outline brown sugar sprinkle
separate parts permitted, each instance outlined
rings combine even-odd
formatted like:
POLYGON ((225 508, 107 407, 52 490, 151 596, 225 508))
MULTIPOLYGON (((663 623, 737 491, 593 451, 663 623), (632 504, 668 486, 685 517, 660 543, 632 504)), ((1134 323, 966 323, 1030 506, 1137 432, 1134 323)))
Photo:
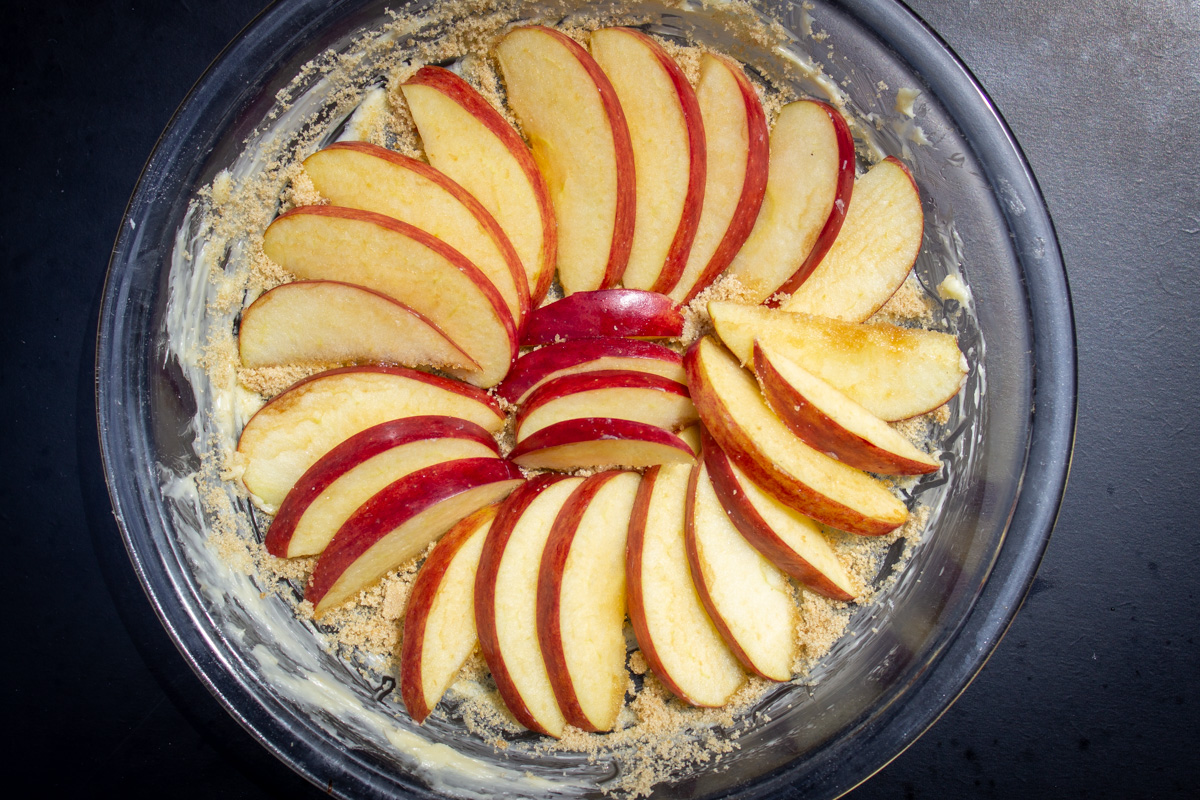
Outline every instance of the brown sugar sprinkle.
MULTIPOLYGON (((775 685, 750 676, 726 706, 715 709, 693 708, 676 699, 652 673, 628 630, 628 699, 613 733, 595 734, 568 727, 562 739, 513 740, 524 731, 502 703, 478 647, 434 714, 461 721, 468 734, 500 751, 517 750, 529 753, 573 752, 619 764, 618 774, 601 791, 632 797, 647 796, 657 784, 734 753, 741 733, 760 721, 753 709, 775 685)), ((333 85, 331 120, 348 116, 373 89, 372 105, 355 123, 356 134, 416 158, 424 152, 399 86, 423 65, 457 62, 461 75, 519 130, 504 100, 504 86, 493 55, 495 45, 524 6, 515 0, 459 0, 438 5, 431 14, 456 21, 447 36, 422 41, 418 24, 398 13, 390 24, 394 41, 369 40, 356 55, 326 54, 307 65, 279 95, 280 106, 268 123, 319 79, 333 85)), ((397 659, 406 608, 415 577, 428 552, 397 569, 351 601, 314 621, 312 605, 300 597, 317 559, 277 559, 266 553, 240 504, 247 502, 238 457, 225 443, 209 441, 197 481, 210 525, 209 545, 237 571, 254 576, 262 591, 277 594, 317 630, 329 647, 367 675, 361 656, 397 659)), ((206 242, 202 264, 216 290, 208 308, 213 318, 236 313, 263 292, 295 278, 262 253, 262 233, 280 210, 324 203, 299 163, 317 147, 327 129, 313 124, 294 140, 266 142, 260 172, 241 180, 224 171, 198 197, 207 211, 200 235, 206 242)), ((844 634, 854 610, 893 582, 925 530, 930 510, 922 505, 912 512, 907 523, 887 537, 861 537, 830 531, 831 544, 861 593, 859 604, 834 602, 795 585, 791 591, 799 611, 794 683, 802 684, 814 666, 844 634), (878 573, 895 543, 902 542, 901 559, 887 576, 878 573)), ((233 327, 217 327, 210 334, 200 361, 217 385, 243 389, 266 400, 323 367, 312 364, 250 369, 240 366, 233 327)), ((710 300, 747 301, 747 292, 734 277, 725 277, 707 288, 683 309, 685 328, 680 341, 669 344, 678 351, 713 329, 706 309, 710 300)), ((748 3, 728 2, 712 11, 743 38, 768 47, 789 40, 789 35, 778 23, 764 21, 748 3)), ((933 306, 918 282, 911 278, 875 317, 919 326, 933 324, 933 306)), ((950 418, 949 406, 892 426, 927 449, 950 418)), ((589 32, 602 26, 643 22, 625 11, 604 15, 574 15, 562 30, 586 47, 589 32)), ((695 86, 704 46, 656 37, 695 86)), ((795 95, 790 88, 752 78, 770 122, 795 95)), ((505 454, 512 448, 512 407, 502 402, 510 423, 496 438, 505 454)), ((553 24, 556 19, 523 21, 553 24)), ((400 702, 397 694, 384 702, 400 702)))

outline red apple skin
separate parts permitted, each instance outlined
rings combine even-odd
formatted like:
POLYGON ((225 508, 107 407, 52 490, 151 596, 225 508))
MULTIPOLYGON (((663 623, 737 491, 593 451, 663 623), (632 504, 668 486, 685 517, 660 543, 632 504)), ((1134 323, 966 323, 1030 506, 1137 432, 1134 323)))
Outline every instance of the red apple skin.
POLYGON ((706 429, 702 429, 703 457, 714 489, 731 520, 746 539, 778 568, 817 593, 838 601, 851 601, 855 598, 836 585, 784 543, 779 538, 746 498, 737 477, 730 468, 729 458, 706 429))
POLYGON ((545 473, 532 478, 512 492, 502 505, 485 542, 475 584, 475 609, 476 623, 481 649, 504 703, 520 724, 531 730, 548 735, 526 706, 501 654, 499 636, 495 620, 496 580, 505 548, 520 517, 533 501, 546 489, 569 476, 560 474, 545 473))
POLYGON ((851 201, 856 173, 856 157, 853 137, 845 120, 839 112, 829 104, 819 101, 811 100, 824 109, 833 124, 838 147, 839 159, 838 181, 833 206, 829 217, 816 239, 812 248, 802 264, 763 304, 777 308, 781 295, 790 295, 812 274, 831 247, 840 231, 851 201))
POLYGON ((484 429, 473 422, 453 417, 427 415, 392 420, 369 428, 342 442, 307 470, 284 499, 269 528, 264 543, 270 554, 286 558, 289 543, 296 526, 306 510, 335 480, 359 464, 389 449, 414 441, 441 438, 456 438, 471 439, 491 448, 499 455, 499 450, 494 438, 484 429))
POLYGON ((748 477, 765 490, 799 512, 838 529, 864 536, 887 535, 899 525, 877 520, 820 493, 805 483, 777 469, 760 451, 760 447, 738 424, 701 375, 699 364, 699 347, 706 339, 697 339, 684 355, 684 364, 688 377, 688 386, 704 427, 721 448, 748 477))
POLYGON ((764 355, 757 339, 754 345, 754 368, 768 404, 793 433, 817 450, 834 454, 845 463, 868 472, 903 475, 932 473, 940 470, 940 465, 923 463, 884 449, 864 438, 848 431, 795 390, 764 355))
POLYGON ((681 356, 668 348, 653 342, 620 337, 602 337, 591 339, 577 339, 548 345, 522 355, 517 361, 504 382, 497 387, 496 393, 510 403, 517 404, 540 382, 549 374, 603 358, 635 358, 658 359, 675 364, 682 364, 681 356))
POLYGON ((293 216, 308 215, 340 218, 369 223, 391 230, 416 241, 438 254, 470 279, 482 292, 504 328, 511 343, 510 369, 517 356, 519 338, 515 322, 509 309, 492 282, 471 262, 454 249, 439 239, 416 227, 387 216, 370 212, 333 206, 302 206, 288 211, 278 216, 271 225, 293 216))
POLYGON ((567 340, 619 336, 651 338, 672 338, 682 335, 684 320, 681 312, 668 296, 654 292, 630 289, 608 289, 589 292, 577 292, 532 312, 522 340, 522 346, 550 344, 563 339, 567 340))
POLYGON ((730 58, 717 54, 711 54, 724 63, 736 79, 745 104, 748 130, 748 154, 745 179, 737 207, 721 241, 695 284, 681 304, 685 305, 716 279, 729 265, 751 233, 765 197, 769 163, 769 131, 764 110, 756 92, 740 66, 730 58))
POLYGON ((515 427, 519 438, 521 425, 530 413, 547 403, 562 397, 583 392, 605 389, 623 388, 656 390, 685 397, 689 396, 686 385, 654 374, 625 370, 599 370, 562 376, 547 382, 530 394, 519 410, 515 422, 515 427))
POLYGON ((402 699, 413 720, 420 725, 434 709, 426 705, 423 686, 422 665, 425 630, 431 608, 442 581, 453 560, 463 546, 480 527, 496 516, 500 505, 496 504, 481 508, 458 523, 440 539, 423 564, 413 584, 405 615, 400 660, 400 686, 402 699))
POLYGON ((619 439, 645 441, 666 448, 677 450, 686 455, 688 459, 694 458, 694 453, 686 443, 676 435, 657 426, 626 420, 606 418, 579 418, 556 423, 538 431, 518 444, 509 454, 508 458, 516 463, 523 456, 546 448, 583 442, 619 439))
POLYGON ((513 127, 466 81, 454 73, 441 67, 427 65, 418 70, 406 83, 426 86, 438 90, 463 108, 499 138, 517 161, 522 172, 533 187, 541 213, 543 249, 537 275, 537 284, 529 287, 532 305, 539 304, 551 286, 557 258, 557 228, 547 186, 543 177, 525 143, 513 127))
POLYGON ((689 160, 689 183, 683 206, 680 222, 667 254, 663 268, 650 291, 666 294, 674 288, 683 274, 700 219, 703 202, 707 164, 707 150, 699 103, 694 90, 680 67, 658 42, 644 32, 630 28, 620 28, 625 32, 641 40, 651 51, 667 73, 677 93, 688 134, 689 160))
POLYGON ((561 586, 561 578, 573 539, 583 516, 595 495, 609 480, 621 474, 623 470, 609 470, 589 477, 574 491, 561 510, 547 542, 539 570, 537 597, 537 626, 539 641, 552 687, 567 723, 589 732, 599 731, 585 715, 571 682, 561 635, 560 605, 555 598, 561 586))
POLYGON ((626 118, 613 86, 594 58, 579 44, 561 32, 544 26, 524 26, 541 31, 557 39, 580 63, 594 83, 607 112, 612 133, 617 174, 616 204, 612 244, 601 288, 608 288, 616 285, 628 262, 633 239, 636 209, 636 192, 633 148, 626 118))
POLYGON ((524 322, 531 309, 530 289, 525 271, 514 247, 491 213, 469 192, 456 182, 430 165, 399 153, 367 142, 355 141, 344 141, 331 144, 325 150, 347 150, 375 157, 409 170, 440 186, 465 206, 482 225, 501 252, 516 285, 519 308, 517 323, 524 322))
POLYGON ((478 458, 443 462, 412 473, 391 484, 362 505, 339 530, 318 560, 304 597, 316 606, 346 569, 380 539, 412 517, 437 503, 477 486, 494 482, 523 479, 516 465, 502 459, 478 458))

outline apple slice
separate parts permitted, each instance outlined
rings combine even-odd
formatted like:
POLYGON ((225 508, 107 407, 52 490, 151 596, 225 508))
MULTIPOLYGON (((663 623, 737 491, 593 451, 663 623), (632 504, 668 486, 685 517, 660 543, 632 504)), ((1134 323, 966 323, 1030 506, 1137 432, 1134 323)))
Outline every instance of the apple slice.
POLYGON ((567 375, 592 371, 618 369, 639 371, 660 376, 682 383, 686 380, 679 354, 657 343, 621 337, 603 337, 591 339, 573 340, 544 346, 520 356, 507 377, 495 390, 498 395, 513 404, 520 404, 535 390, 546 382, 567 375))
POLYGON ((918 190, 907 168, 892 156, 874 166, 856 182, 853 199, 840 232, 826 256, 803 282, 797 285, 784 307, 788 311, 807 313, 855 322, 866 320, 887 301, 904 282, 918 255, 923 238, 923 213, 918 190))
POLYGON ((614 286, 627 265, 633 237, 636 206, 634 160, 628 126, 617 95, 607 77, 586 50, 564 34, 546 27, 532 26, 513 29, 497 45, 496 52, 507 90, 507 98, 530 143, 534 158, 546 181, 555 212, 558 235, 557 270, 565 294, 614 286))
POLYGON ((907 519, 908 511, 879 481, 814 449, 795 436, 767 406, 753 378, 709 335, 697 341, 683 357, 690 390, 704 426, 730 457, 758 485, 791 508, 833 527, 862 535, 883 535, 899 526, 907 519))
POLYGON ((522 337, 521 346, 532 346, 576 339, 620 336, 636 338, 677 338, 683 333, 684 319, 678 307, 666 295, 634 289, 608 289, 573 294, 533 311, 522 337))
POLYGON ((570 419, 600 417, 638 421, 672 431, 678 430, 699 419, 685 384, 643 372, 620 370, 602 370, 566 376, 545 383, 530 395, 517 414, 515 432, 517 444, 550 425, 570 419))
POLYGON ((589 40, 589 50, 613 85, 628 124, 635 167, 636 193, 635 225, 628 263, 621 278, 623 286, 667 293, 677 284, 689 256, 704 200, 706 161, 705 133, 697 97, 681 68, 652 37, 631 28, 613 27, 593 31, 589 40))
POLYGON ((444 535, 433 548, 414 580, 405 615, 401 652, 399 658, 401 696, 413 720, 420 724, 427 718, 456 677, 478 641, 474 617, 474 584, 484 542, 499 508, 497 503, 480 509, 459 522, 444 535))
POLYGON ((428 164, 367 142, 338 142, 309 156, 302 164, 317 191, 334 205, 379 213, 410 224, 445 242, 472 262, 497 288, 519 329, 530 311, 530 292, 525 272, 515 249, 494 217, 475 197, 452 179, 428 164))
POLYGON ((495 400, 482 391, 453 380, 399 367, 363 366, 329 370, 301 381, 271 400, 248 421, 239 438, 237 451, 244 466, 243 482, 265 511, 273 513, 299 478, 322 456, 351 436, 377 424, 402 417, 439 414, 472 421, 494 434, 503 428, 507 419, 495 400))
POLYGON ((690 574, 685 541, 685 516, 691 467, 687 465, 665 465, 647 470, 639 488, 629 527, 626 568, 629 614, 639 647, 654 674, 680 699, 697 706, 718 707, 725 704, 746 678, 736 658, 709 617, 690 574))
POLYGON ((365 502, 389 484, 409 473, 442 461, 478 457, 501 457, 495 439, 484 429, 473 422, 446 416, 417 416, 390 420, 355 434, 333 448, 310 467, 287 494, 268 530, 265 541, 267 551, 278 557, 297 557, 320 553, 350 516, 365 502))
POLYGON ((304 597, 313 604, 316 617, 348 600, 421 552, 459 521, 483 507, 498 502, 524 482, 519 469, 508 461, 494 458, 470 458, 438 463, 412 473, 390 484, 362 505, 345 523, 318 559, 304 597))
POLYGON ((782 355, 771 346, 755 341, 754 369, 766 402, 796 435, 818 450, 832 454, 845 463, 862 470, 883 474, 923 474, 938 471, 940 462, 918 449, 879 418, 822 380, 782 355))
POLYGON ((782 107, 770 136, 770 164, 764 201, 752 232, 728 268, 757 303, 770 299, 775 293, 801 284, 837 238, 854 190, 855 156, 853 139, 842 116, 828 104, 813 100, 800 100, 782 107))
POLYGON ((507 372, 517 353, 517 330, 512 316, 495 286, 474 264, 441 240, 409 224, 372 212, 328 206, 307 206, 291 210, 275 219, 265 232, 263 245, 266 255, 299 278, 340 280, 374 289, 401 302, 427 317, 480 366, 480 370, 453 373, 476 385, 485 387, 497 384, 507 372))
POLYGON ((570 496, 583 479, 557 475, 540 475, 521 487, 502 507, 485 543, 476 579, 474 611, 481 649, 504 703, 520 724, 534 731, 556 737, 562 736, 565 720, 556 698, 541 648, 537 626, 537 602, 540 562, 554 522, 570 496))
POLYGON ((239 353, 243 366, 254 367, 295 364, 367 362, 400 364, 406 366, 428 366, 446 369, 477 369, 478 365, 426 317, 387 296, 359 286, 333 281, 296 281, 276 287, 265 293, 243 311, 238 332, 239 353))
POLYGON ((430 163, 471 192, 497 220, 516 250, 524 267, 533 305, 539 304, 553 280, 557 250, 557 230, 547 185, 524 141, 503 116, 461 77, 441 67, 425 66, 400 87, 421 137, 424 152, 430 163))
POLYGON ((637 468, 658 464, 694 462, 695 455, 690 446, 676 435, 658 426, 622 419, 600 418, 581 418, 562 421, 542 429, 517 444, 509 454, 509 459, 525 468, 566 470, 602 466, 621 466, 637 468))
POLYGON ((727 57, 706 53, 701 56, 699 82, 696 90, 708 151, 720 157, 708 159, 702 209, 693 245, 680 280, 668 293, 674 301, 685 305, 721 274, 731 262, 749 235, 759 214, 767 184, 769 159, 768 130, 764 111, 757 94, 739 65, 727 57))
POLYGON ((555 521, 540 561, 537 592, 537 630, 550 681, 566 722, 586 731, 608 731, 614 728, 626 692, 626 643, 624 632, 626 609, 625 555, 626 535, 641 477, 635 472, 610 471, 590 476, 572 492, 555 521))
POLYGON ((786 681, 792 677, 792 664, 798 652, 796 636, 799 614, 790 593, 786 576, 762 556, 741 534, 728 517, 710 482, 705 465, 699 462, 692 470, 688 489, 685 530, 685 544, 691 576, 708 615, 733 653, 748 670, 767 680, 786 681))
POLYGON ((703 453, 709 481, 728 517, 749 543, 777 567, 814 592, 838 601, 849 601, 855 598, 854 585, 818 524, 780 502, 759 487, 734 465, 709 434, 704 433, 703 453))
POLYGON ((679 432, 678 435, 690 448, 697 457, 701 454, 702 446, 702 434, 703 426, 698 422, 690 426, 679 432))
POLYGON ((743 364, 753 363, 753 343, 756 337, 840 391, 878 417, 891 421, 909 418, 933 410, 951 399, 961 388, 969 367, 952 334, 904 328, 888 324, 858 324, 725 302, 711 302, 708 310, 718 336, 743 364))

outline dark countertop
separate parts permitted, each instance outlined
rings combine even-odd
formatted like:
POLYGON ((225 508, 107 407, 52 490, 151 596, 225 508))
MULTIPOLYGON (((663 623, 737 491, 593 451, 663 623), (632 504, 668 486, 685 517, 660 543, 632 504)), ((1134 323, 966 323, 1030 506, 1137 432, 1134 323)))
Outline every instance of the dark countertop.
MULTIPOLYGON (((1041 0, 914 0, 910 4, 971 67, 1024 147, 1056 224, 1073 294, 1079 350, 1079 418, 1073 470, 1058 526, 1025 607, 981 674, 934 727, 854 797, 1090 797, 1195 796, 1200 778, 1196 595, 1200 585, 1200 469, 1200 350, 1193 341, 1200 282, 1200 185, 1192 171, 1200 151, 1200 8, 1185 0, 1138 4, 1105 0, 1058 3, 1041 0)), ((174 797, 313 796, 225 718, 181 662, 145 604, 119 611, 110 594, 137 597, 123 553, 93 546, 88 510, 99 538, 113 529, 97 483, 89 374, 93 308, 122 212, 145 158, 191 84, 254 12, 252 4, 214 3, 46 3, 7 12, 2 73, 7 122, 2 133, 9 173, 2 190, 0 361, 0 518, 12 580, 5 615, 10 638, 3 664, 6 778, 45 797, 169 793, 174 797)))

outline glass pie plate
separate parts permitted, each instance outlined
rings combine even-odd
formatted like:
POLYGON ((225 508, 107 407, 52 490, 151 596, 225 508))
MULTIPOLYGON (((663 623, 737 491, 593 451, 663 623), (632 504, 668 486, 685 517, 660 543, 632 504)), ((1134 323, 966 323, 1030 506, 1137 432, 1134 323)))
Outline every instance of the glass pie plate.
MULTIPOLYGON (((674 797, 838 797, 875 773, 931 725, 978 672, 1017 612, 1048 541, 1067 477, 1075 418, 1075 352, 1070 300, 1052 223, 1020 148, 979 86, 943 42, 899 3, 877 0, 819 1, 792 9, 781 2, 763 8, 796 35, 781 47, 730 42, 720 22, 724 4, 632 7, 653 13, 652 31, 668 36, 685 32, 730 52, 751 67, 811 90, 813 62, 845 93, 850 112, 879 154, 897 154, 911 167, 923 195, 927 232, 916 275, 932 293, 949 273, 967 282, 971 298, 940 301, 939 325, 956 333, 972 367, 966 385, 952 404, 942 472, 912 490, 932 512, 928 530, 898 579, 854 615, 848 631, 803 684, 781 684, 763 698, 732 753, 659 784, 654 791, 674 797), (896 91, 916 89, 915 119, 897 111, 896 91)), ((206 547, 206 522, 188 478, 198 469, 211 393, 181 361, 171 338, 203 318, 203 305, 180 317, 180 282, 171 267, 190 231, 189 205, 221 170, 235 167, 268 127, 275 133, 316 120, 332 133, 339 126, 318 79, 301 87, 306 117, 276 115, 277 93, 318 53, 346 50, 361 34, 386 23, 391 2, 304 0, 271 6, 231 44, 184 101, 149 160, 120 230, 103 295, 97 343, 97 412, 105 475, 124 542, 149 601, 191 668, 227 711, 273 754, 315 785, 348 797, 597 796, 618 767, 603 758, 495 750, 450 720, 414 725, 394 698, 377 699, 387 687, 386 667, 374 684, 316 644, 311 628, 206 547)))

